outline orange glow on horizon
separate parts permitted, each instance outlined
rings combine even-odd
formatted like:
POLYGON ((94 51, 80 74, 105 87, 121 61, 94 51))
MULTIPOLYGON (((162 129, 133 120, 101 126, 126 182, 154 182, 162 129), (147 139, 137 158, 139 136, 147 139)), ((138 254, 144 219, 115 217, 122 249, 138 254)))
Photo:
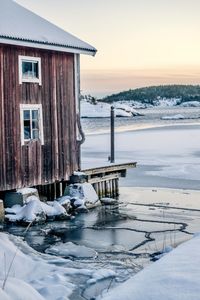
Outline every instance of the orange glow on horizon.
POLYGON ((200 66, 198 67, 184 67, 186 68, 180 67, 172 68, 154 69, 122 70, 81 70, 81 88, 83 93, 89 93, 94 95, 98 97, 102 97, 106 95, 126 90, 131 89, 148 86, 158 85, 173 84, 200 84, 200 66))

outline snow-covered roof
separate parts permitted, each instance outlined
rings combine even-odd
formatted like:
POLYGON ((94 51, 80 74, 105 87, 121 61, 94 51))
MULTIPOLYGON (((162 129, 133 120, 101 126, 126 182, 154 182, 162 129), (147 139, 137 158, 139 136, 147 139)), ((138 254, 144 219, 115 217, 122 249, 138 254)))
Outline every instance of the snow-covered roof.
POLYGON ((91 55, 95 55, 96 49, 87 43, 81 40, 32 12, 11 0, 0 0, 0 43, 11 44, 23 46, 67 52, 88 54, 91 55))

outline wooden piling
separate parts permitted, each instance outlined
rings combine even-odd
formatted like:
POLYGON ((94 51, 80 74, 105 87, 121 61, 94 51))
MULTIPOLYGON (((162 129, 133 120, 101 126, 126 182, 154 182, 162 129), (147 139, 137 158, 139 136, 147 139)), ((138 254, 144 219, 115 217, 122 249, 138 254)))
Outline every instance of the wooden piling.
MULTIPOLYGON (((119 196, 119 178, 126 176, 126 169, 137 167, 135 161, 134 163, 122 164, 96 168, 90 169, 82 170, 85 174, 87 182, 92 184, 99 198, 107 197, 116 198, 119 196)), ((38 190, 39 194, 44 201, 48 200, 49 201, 61 197, 64 193, 66 186, 71 183, 68 181, 59 181, 61 182, 51 183, 46 185, 40 186, 35 186, 38 190)))

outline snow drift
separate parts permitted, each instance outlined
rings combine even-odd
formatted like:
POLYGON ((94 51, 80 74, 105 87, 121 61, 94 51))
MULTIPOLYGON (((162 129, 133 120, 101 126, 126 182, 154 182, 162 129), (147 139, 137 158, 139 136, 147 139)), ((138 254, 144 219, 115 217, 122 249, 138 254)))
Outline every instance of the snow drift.
POLYGON ((181 300, 196 300, 200 299, 200 267, 199 269, 200 261, 200 235, 196 235, 192 240, 186 242, 167 254, 159 260, 141 271, 124 283, 115 288, 108 293, 104 294, 103 300, 134 300, 181 300))

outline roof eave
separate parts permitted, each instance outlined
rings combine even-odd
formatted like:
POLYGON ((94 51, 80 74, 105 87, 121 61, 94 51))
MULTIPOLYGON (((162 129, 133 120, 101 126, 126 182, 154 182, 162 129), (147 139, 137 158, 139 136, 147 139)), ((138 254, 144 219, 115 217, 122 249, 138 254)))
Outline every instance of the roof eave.
POLYGON ((8 44, 13 45, 27 47, 42 49, 54 51, 64 52, 78 54, 84 54, 92 56, 96 56, 95 55, 97 51, 98 50, 94 49, 78 48, 74 46, 75 47, 70 46, 51 44, 35 41, 22 40, 18 39, 4 37, 0 37, 0 43, 4 44, 8 44))

